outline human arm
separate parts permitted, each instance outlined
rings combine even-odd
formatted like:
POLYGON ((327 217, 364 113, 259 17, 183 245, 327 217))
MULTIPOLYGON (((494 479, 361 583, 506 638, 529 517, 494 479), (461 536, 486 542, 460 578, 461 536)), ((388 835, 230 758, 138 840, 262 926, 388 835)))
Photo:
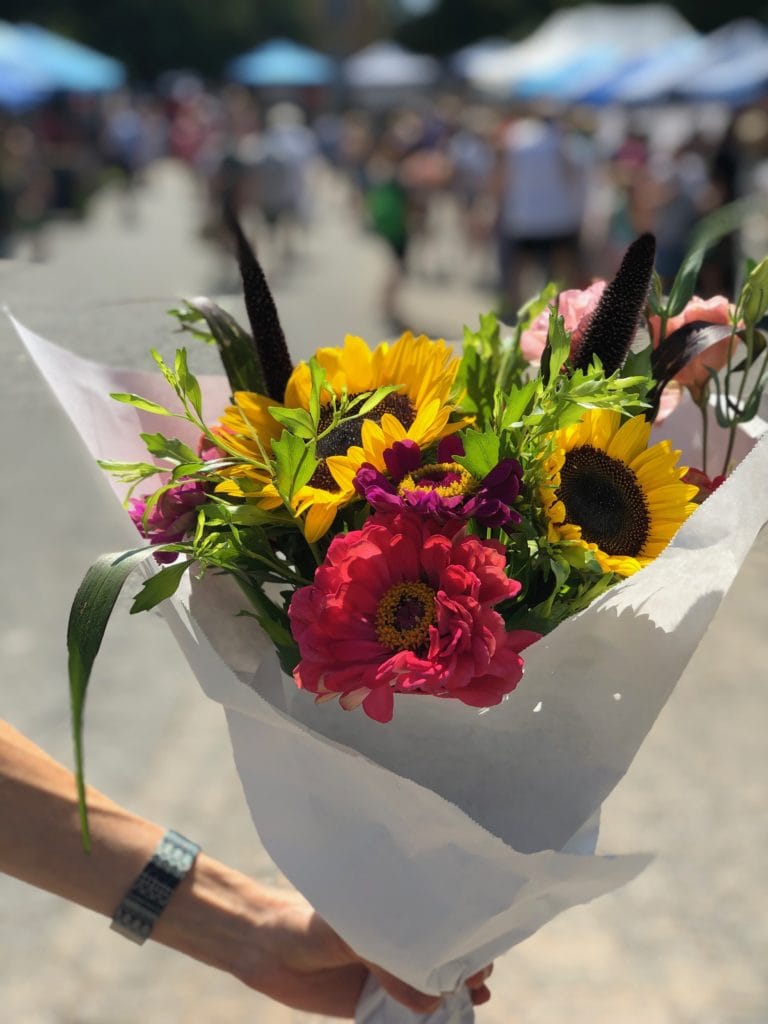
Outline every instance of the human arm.
MULTIPOLYGON (((151 934, 152 939, 234 976, 247 985, 295 1009, 351 1017, 370 967, 389 992, 415 1010, 426 1011, 438 1002, 362 961, 301 897, 293 893, 268 888, 201 852, 174 894, 151 934)), ((6 723, 0 723, 0 871, 109 917, 155 850, 165 829, 124 809, 94 789, 88 791, 92 853, 83 853, 74 779, 71 773, 6 723)), ((472 978, 473 996, 479 1002, 488 997, 481 977, 472 978)))

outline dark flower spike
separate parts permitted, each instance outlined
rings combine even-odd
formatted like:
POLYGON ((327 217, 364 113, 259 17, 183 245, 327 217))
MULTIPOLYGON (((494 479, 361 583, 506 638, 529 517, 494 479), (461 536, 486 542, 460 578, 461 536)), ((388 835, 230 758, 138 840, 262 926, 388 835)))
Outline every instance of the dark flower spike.
POLYGON ((648 295, 653 271, 655 252, 655 237, 647 232, 630 245, 614 279, 606 288, 592 316, 573 360, 574 369, 585 371, 596 354, 600 359, 607 376, 621 369, 629 353, 648 295))
POLYGON ((225 222, 235 238, 237 259, 243 285, 244 299, 258 358, 262 366, 267 395, 279 403, 283 401, 287 383, 293 369, 290 355, 274 301, 263 271, 251 246, 245 236, 231 204, 226 204, 224 210, 225 222))

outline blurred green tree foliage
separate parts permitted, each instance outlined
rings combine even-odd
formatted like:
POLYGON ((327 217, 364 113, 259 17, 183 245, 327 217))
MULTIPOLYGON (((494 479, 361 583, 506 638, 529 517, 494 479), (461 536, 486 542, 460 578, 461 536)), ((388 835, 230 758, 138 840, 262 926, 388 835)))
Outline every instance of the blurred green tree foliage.
MULTIPOLYGON (((557 9, 581 6, 584 0, 539 0, 535 4, 527 0, 438 0, 427 14, 408 20, 399 27, 396 34, 400 42, 415 50, 444 55, 485 37, 502 36, 514 41, 522 39, 557 9)), ((768 0, 674 0, 669 3, 699 31, 708 32, 735 19, 748 17, 768 22, 768 0)), ((648 0, 624 0, 624 4, 613 1, 616 6, 648 2, 648 0)))
MULTIPOLYGON (((213 4, 208 0, 2 0, 2 17, 12 21, 31 20, 123 60, 134 79, 150 81, 167 69, 191 69, 213 78, 218 77, 229 59, 274 36, 285 36, 343 57, 375 39, 390 35, 417 51, 445 55, 486 36, 505 36, 513 40, 523 38, 557 8, 578 5, 578 0, 484 0, 438 0, 428 13, 409 18, 404 0, 218 0, 213 4)), ((738 17, 756 17, 768 21, 768 0, 680 0, 672 4, 697 28, 706 32, 738 17)))
POLYGON ((273 37, 286 36, 304 44, 332 52, 348 53, 391 30, 391 9, 375 0, 215 0, 95 0, 2 0, 2 17, 10 21, 32 21, 122 60, 135 80, 152 81, 161 72, 172 69, 189 69, 214 78, 220 76, 228 60, 273 37))

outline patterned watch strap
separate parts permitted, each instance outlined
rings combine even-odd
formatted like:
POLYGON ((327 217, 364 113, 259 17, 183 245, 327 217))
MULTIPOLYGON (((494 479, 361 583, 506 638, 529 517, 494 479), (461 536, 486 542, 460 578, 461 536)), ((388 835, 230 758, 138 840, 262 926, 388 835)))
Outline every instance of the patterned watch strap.
POLYGON ((168 830, 151 858, 124 897, 112 918, 111 928, 138 944, 144 944, 179 883, 191 868, 201 847, 173 830, 168 830))

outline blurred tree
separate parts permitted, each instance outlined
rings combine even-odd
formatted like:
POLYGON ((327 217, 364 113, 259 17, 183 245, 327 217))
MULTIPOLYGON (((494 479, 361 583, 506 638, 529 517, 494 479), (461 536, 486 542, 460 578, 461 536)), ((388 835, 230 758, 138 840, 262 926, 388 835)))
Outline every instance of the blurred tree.
MULTIPOLYGON (((405 21, 398 26, 395 36, 402 44, 417 51, 445 55, 482 38, 493 36, 506 36, 513 40, 523 39, 556 9, 579 6, 584 0, 542 0, 534 5, 527 0, 439 0, 428 13, 405 21)), ((737 18, 750 17, 768 22, 768 0, 687 0, 676 0, 669 5, 674 7, 699 31, 708 32, 737 18)), ((623 0, 623 5, 647 2, 647 0, 623 0)))
MULTIPOLYGON (((123 60, 134 79, 152 81, 163 70, 185 68, 218 78, 229 59, 278 34, 343 57, 373 40, 393 33, 400 42, 418 51, 447 54, 481 38, 496 35, 520 40, 557 8, 577 5, 580 0, 542 0, 534 5, 528 0, 437 0, 432 9, 417 17, 410 16, 407 0, 219 0, 213 5, 205 0, 2 0, 2 18, 36 22, 123 60)), ((672 4, 697 28, 706 32, 740 16, 768 19, 768 0, 684 0, 672 4)))
POLYGON ((396 37, 403 45, 418 52, 427 52, 442 56, 449 54, 480 39, 495 36, 523 37, 531 31, 558 5, 556 0, 542 0, 534 6, 527 0, 439 0, 436 6, 426 14, 406 21, 396 29, 396 37))
POLYGON ((12 20, 32 21, 82 42, 123 61, 135 79, 150 81, 165 69, 193 69, 206 76, 219 77, 229 59, 275 36, 286 36, 304 44, 338 52, 339 33, 349 48, 346 53, 389 31, 390 21, 372 0, 360 0, 352 4, 339 0, 217 0, 215 5, 205 0, 64 0, 3 0, 3 17, 12 20))

